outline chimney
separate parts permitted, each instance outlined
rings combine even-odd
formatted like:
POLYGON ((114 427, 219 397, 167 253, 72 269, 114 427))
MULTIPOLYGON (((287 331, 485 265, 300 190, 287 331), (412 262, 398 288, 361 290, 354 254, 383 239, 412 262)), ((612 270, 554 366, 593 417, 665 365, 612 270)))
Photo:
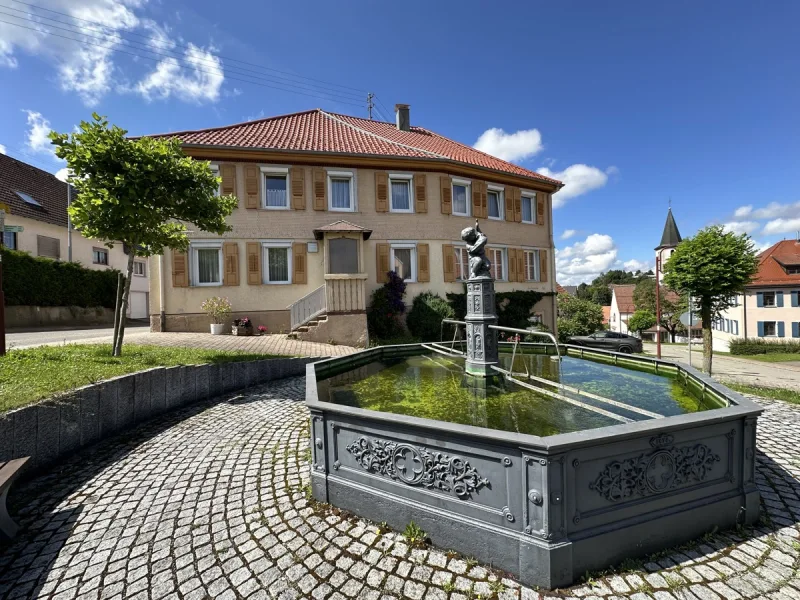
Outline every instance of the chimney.
POLYGON ((404 131, 410 131, 410 105, 406 104, 395 104, 396 120, 396 125, 399 130, 404 131))

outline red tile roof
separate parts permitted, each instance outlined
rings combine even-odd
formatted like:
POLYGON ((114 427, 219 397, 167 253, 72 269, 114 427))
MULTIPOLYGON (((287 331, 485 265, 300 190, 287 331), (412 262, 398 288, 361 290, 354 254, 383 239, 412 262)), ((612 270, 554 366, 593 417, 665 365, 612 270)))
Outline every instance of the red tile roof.
POLYGON ((559 294, 563 293, 567 293, 567 290, 562 286, 560 284, 556 282, 556 292, 559 294))
POLYGON ((758 286, 791 284, 800 286, 800 274, 787 274, 787 266, 800 266, 800 242, 793 240, 782 240, 759 254, 759 270, 751 285, 758 286))
POLYGON ((633 300, 633 293, 635 288, 635 284, 615 284, 610 286, 613 294, 616 297, 618 310, 622 314, 626 314, 635 312, 635 308, 633 300))
POLYGON ((602 306, 603 316, 602 324, 608 325, 610 321, 610 318, 611 306, 602 306))
POLYGON ((0 202, 8 206, 12 215, 28 218, 65 227, 67 226, 67 184, 59 180, 52 174, 6 155, 0 153, 0 202), (35 206, 23 200, 16 192, 22 192, 37 201, 41 206, 35 206))
POLYGON ((505 173, 533 179, 560 187, 561 182, 495 157, 417 126, 411 127, 411 131, 401 131, 392 123, 371 120, 314 109, 282 116, 278 116, 221 127, 156 135, 151 137, 178 137, 187 146, 215 146, 254 149, 352 154, 454 161, 505 173))

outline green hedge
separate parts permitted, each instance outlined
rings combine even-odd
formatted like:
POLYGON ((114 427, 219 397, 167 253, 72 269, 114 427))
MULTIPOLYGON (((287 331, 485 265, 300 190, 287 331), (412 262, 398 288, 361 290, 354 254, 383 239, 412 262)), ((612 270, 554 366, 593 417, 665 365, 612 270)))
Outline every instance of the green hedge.
MULTIPOLYGON (((554 294, 525 290, 496 293, 496 312, 500 326, 524 329, 531 327, 529 319, 533 307, 544 298, 554 294)), ((453 309, 457 320, 463 320, 466 314, 466 293, 447 293, 447 301, 453 309)))
POLYGON ((423 292, 414 298, 411 309, 407 316, 406 324, 412 335, 424 342, 439 341, 441 336, 441 325, 443 319, 453 319, 455 312, 444 298, 432 292, 423 292))
POLYGON ((758 338, 747 338, 743 339, 735 339, 730 341, 730 353, 734 355, 751 355, 764 354, 787 353, 791 354, 796 353, 800 354, 800 341, 775 341, 758 338))
POLYGON ((40 257, 34 257, 27 253, 3 249, 2 253, 3 269, 3 285, 6 305, 103 307, 114 308, 115 304, 118 271, 113 269, 93 270, 85 268, 76 263, 62 262, 40 257))

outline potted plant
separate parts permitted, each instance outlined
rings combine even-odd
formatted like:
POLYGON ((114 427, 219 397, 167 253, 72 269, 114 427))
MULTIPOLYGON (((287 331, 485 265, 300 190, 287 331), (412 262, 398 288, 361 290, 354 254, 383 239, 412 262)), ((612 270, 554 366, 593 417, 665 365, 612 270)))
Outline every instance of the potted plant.
POLYGON ((232 327, 232 334, 239 336, 248 336, 253 335, 253 327, 252 323, 248 317, 244 317, 240 319, 234 319, 232 327))
POLYGON ((265 335, 269 332, 268 331, 267 327, 263 325, 260 325, 259 324, 258 329, 260 335, 265 335))
POLYGON ((224 333, 224 321, 231 313, 231 304, 228 298, 216 297, 207 298, 201 305, 201 309, 211 318, 210 330, 212 335, 220 335, 224 333))

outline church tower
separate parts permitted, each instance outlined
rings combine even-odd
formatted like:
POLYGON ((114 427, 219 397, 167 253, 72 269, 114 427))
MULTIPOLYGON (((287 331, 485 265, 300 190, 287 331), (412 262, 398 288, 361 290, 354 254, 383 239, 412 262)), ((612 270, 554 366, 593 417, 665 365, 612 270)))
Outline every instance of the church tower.
POLYGON ((663 267, 682 239, 670 207, 668 213, 663 232, 660 245, 655 248, 656 260, 660 257, 661 265, 659 276, 659 284, 663 279, 663 267))

